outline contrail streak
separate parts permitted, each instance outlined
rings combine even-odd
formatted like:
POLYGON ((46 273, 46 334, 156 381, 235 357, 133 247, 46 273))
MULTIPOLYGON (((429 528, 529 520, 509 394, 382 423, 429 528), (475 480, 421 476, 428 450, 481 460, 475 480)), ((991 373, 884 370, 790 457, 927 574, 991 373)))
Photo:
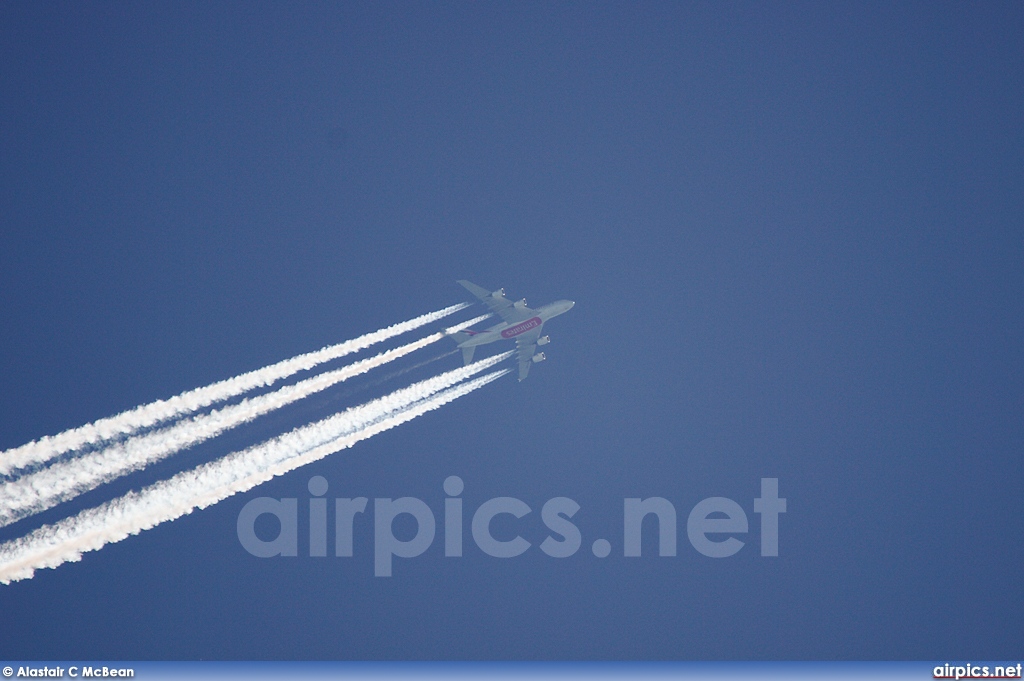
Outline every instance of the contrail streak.
POLYGON ((205 508, 237 493, 246 491, 267 480, 329 455, 444 405, 506 374, 509 370, 500 370, 469 381, 465 379, 511 356, 510 351, 437 376, 350 410, 201 466, 56 523, 42 527, 24 537, 0 545, 0 584, 32 577, 36 569, 56 567, 65 562, 80 560, 82 553, 94 550, 201 508, 205 508))
POLYGON ((277 409, 404 356, 486 319, 490 315, 483 315, 426 337, 341 368, 323 373, 265 395, 260 396, 176 423, 171 427, 136 437, 75 459, 57 462, 46 468, 0 485, 0 528, 20 519, 46 510, 120 477, 277 409))
POLYGON ((400 368, 372 380, 364 381, 343 390, 336 391, 324 399, 322 407, 338 400, 349 397, 373 387, 386 383, 433 363, 459 353, 458 347, 441 353, 412 365, 400 368))
POLYGON ((301 355, 203 387, 191 390, 165 400, 160 400, 51 436, 47 436, 21 446, 0 452, 0 475, 7 475, 20 468, 47 461, 64 453, 121 436, 128 435, 166 420, 180 417, 220 401, 234 397, 257 387, 268 386, 281 379, 323 363, 358 351, 443 318, 470 306, 466 303, 460 303, 344 342, 301 355))

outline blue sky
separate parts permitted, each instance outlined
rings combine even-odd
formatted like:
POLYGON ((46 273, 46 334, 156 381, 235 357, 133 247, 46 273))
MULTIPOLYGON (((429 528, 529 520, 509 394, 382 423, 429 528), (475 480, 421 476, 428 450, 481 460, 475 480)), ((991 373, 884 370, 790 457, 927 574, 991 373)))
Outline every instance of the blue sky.
MULTIPOLYGON (((217 505, 0 590, 0 656, 21 658, 264 659, 976 659, 1020 653, 1024 386, 1022 96, 1024 11, 1019 3, 549 4, 17 3, 0 5, 0 449, 9 447, 465 300, 461 277, 539 304, 566 297, 578 305, 550 325, 549 359, 519 385, 511 376, 420 419, 217 505), (372 525, 358 526, 353 559, 255 559, 240 546, 234 527, 243 504, 258 496, 306 498, 313 474, 329 480, 328 497, 419 497, 440 517, 447 475, 463 477, 467 509, 499 495, 521 498, 534 513, 498 529, 541 542, 540 506, 556 495, 576 499, 584 549, 561 561, 536 550, 505 561, 469 549, 462 559, 445 559, 440 539, 419 558, 397 562, 394 578, 373 578, 372 525), (752 519, 746 547, 729 559, 705 559, 686 540, 685 517, 697 502, 712 495, 735 499, 752 519), (622 499, 669 498, 681 517, 677 557, 622 557, 622 499), (777 477, 789 511, 781 518, 779 558, 761 558, 753 504, 762 477, 777 477), (597 537, 612 541, 612 556, 598 560, 588 549, 597 537)), ((338 390, 69 504, 67 514, 361 400, 338 390)), ((458 364, 452 356, 367 394, 458 364)), ((27 522, 0 530, 3 541, 35 526, 27 522)))

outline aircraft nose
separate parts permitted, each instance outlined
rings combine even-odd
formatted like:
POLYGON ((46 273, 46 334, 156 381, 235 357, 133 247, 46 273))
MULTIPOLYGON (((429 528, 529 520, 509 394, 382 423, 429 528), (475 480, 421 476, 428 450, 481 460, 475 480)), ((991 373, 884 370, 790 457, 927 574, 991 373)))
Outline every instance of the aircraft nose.
POLYGON ((567 304, 567 309, 570 309, 576 305, 575 301, 567 301, 568 305, 567 304))

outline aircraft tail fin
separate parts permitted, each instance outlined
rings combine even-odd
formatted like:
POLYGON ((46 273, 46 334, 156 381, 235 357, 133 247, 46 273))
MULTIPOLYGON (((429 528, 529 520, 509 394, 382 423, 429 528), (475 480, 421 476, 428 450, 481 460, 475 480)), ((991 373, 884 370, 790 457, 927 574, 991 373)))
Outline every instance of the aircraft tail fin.
MULTIPOLYGON (((459 345, 476 334, 473 332, 467 330, 457 332, 449 335, 455 340, 455 342, 459 345)), ((467 366, 471 362, 475 352, 476 346, 471 346, 467 347, 461 347, 464 361, 467 366)))

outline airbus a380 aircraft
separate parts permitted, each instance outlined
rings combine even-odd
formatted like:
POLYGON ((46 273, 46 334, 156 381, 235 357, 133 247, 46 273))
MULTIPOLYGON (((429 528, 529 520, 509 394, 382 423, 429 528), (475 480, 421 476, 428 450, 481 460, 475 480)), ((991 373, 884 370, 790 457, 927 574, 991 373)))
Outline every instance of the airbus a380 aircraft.
POLYGON ((466 280, 457 281, 488 306, 503 321, 482 332, 468 330, 452 334, 462 351, 465 365, 470 363, 477 346, 501 340, 516 339, 519 364, 519 382, 525 379, 532 364, 546 359, 544 352, 536 353, 538 346, 546 345, 550 340, 548 336, 541 336, 543 325, 550 319, 566 312, 574 306, 574 301, 559 300, 535 310, 528 308, 524 299, 514 303, 505 298, 503 289, 491 292, 466 280))

